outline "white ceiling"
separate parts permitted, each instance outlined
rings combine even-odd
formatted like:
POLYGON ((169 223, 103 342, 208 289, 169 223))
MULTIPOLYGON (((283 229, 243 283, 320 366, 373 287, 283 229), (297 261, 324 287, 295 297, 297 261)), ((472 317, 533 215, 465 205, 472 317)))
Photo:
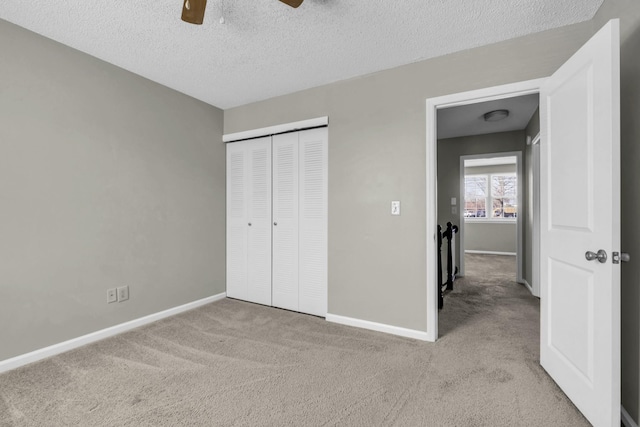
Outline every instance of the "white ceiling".
POLYGON ((133 0, 0 0, 0 18, 16 24, 211 104, 224 109, 382 70, 453 52, 591 19, 604 0, 307 0, 296 10, 276 0, 208 0, 204 25, 196 26, 180 21, 182 0, 137 1, 133 0), (218 23, 223 8, 226 24, 218 23))
POLYGON ((437 129, 438 139, 512 131, 525 129, 539 104, 539 94, 522 96, 472 104, 438 110, 437 119, 437 129), (484 113, 500 109, 505 109, 509 111, 509 116, 502 120, 494 122, 485 122, 484 113))

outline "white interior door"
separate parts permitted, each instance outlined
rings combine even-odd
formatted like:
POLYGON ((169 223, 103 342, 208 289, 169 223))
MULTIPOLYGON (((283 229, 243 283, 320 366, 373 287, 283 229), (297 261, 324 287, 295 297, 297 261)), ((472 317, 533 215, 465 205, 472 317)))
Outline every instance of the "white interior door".
POLYGON ((272 228, 271 224, 272 214, 271 207, 272 197, 271 193, 272 185, 271 136, 247 141, 248 170, 247 179, 249 197, 247 202, 248 210, 247 279, 247 293, 246 300, 271 306, 272 300, 271 271, 272 261, 272 228))
POLYGON ((299 183, 300 187, 299 216, 299 311, 324 317, 327 312, 327 208, 328 186, 328 128, 318 128, 299 132, 299 183))
POLYGON ((273 155, 273 273, 272 286, 273 306, 296 311, 299 309, 298 298, 298 259, 299 243, 298 229, 299 225, 298 216, 299 190, 298 181, 298 159, 299 153, 298 146, 299 132, 293 132, 274 136, 272 145, 273 155))
POLYGON ((604 27, 556 72, 541 88, 541 272, 541 364, 592 424, 598 426, 620 426, 620 266, 612 263, 612 251, 620 251, 619 142, 619 23, 615 19, 604 27), (604 250, 608 257, 604 262, 586 259, 584 252, 604 250))

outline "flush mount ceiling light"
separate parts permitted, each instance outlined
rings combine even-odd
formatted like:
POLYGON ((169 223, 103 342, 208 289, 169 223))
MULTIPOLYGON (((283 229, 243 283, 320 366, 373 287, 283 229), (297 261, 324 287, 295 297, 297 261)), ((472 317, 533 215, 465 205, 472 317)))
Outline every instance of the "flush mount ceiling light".
POLYGON ((509 110, 503 109, 498 109, 500 110, 495 110, 485 113, 483 117, 486 122, 494 122, 502 120, 508 117, 509 115, 509 110))
MULTIPOLYGON (((207 0, 184 0, 181 19, 186 22, 193 24, 200 25, 203 23, 207 0)), ((300 6, 304 0, 278 0, 291 7, 296 8, 300 6)))
POLYGON ((279 0, 282 2, 294 8, 296 8, 300 6, 302 4, 303 0, 279 0))

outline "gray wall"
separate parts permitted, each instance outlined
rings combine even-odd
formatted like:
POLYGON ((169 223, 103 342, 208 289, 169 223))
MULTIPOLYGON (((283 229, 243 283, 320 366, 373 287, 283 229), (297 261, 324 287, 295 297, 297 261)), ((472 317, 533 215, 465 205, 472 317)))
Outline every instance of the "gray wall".
MULTIPOLYGON (((610 18, 622 18, 622 151, 623 249, 640 258, 640 199, 636 194, 640 183, 640 101, 640 3, 635 0, 606 0, 594 20, 437 58, 228 110, 224 114, 224 132, 229 133, 326 115, 330 117, 329 144, 329 312, 420 330, 426 330, 425 193, 425 100, 430 97, 547 76, 551 74, 610 18), (389 200, 403 200, 401 217, 390 217, 389 200)), ((634 419, 638 421, 639 385, 638 347, 640 334, 639 304, 640 300, 640 261, 622 266, 622 353, 623 403, 634 419)))
MULTIPOLYGON (((517 251, 517 223, 514 221, 507 221, 491 222, 484 220, 477 221, 472 219, 465 222, 463 226, 464 236, 460 235, 460 239, 464 244, 463 251, 475 251, 506 252, 515 254, 517 251)), ((497 173, 503 173, 505 172, 516 173, 516 165, 502 165, 478 167, 466 167, 464 171, 465 175, 497 173)), ((464 201, 461 193, 459 204, 459 212, 464 210, 464 201)), ((522 146, 516 141, 516 146, 522 146)), ((520 147, 514 151, 521 151, 520 147)), ((441 180, 439 180, 439 189, 441 184, 441 180)), ((498 133, 496 137, 501 137, 498 133)), ((462 184, 458 180, 458 185, 462 184)), ((460 222, 459 219, 456 224, 460 222)))
MULTIPOLYGON (((224 157, 218 144, 222 112, 0 21, 0 260, 0 343, 1 359, 224 290, 224 157), (105 306, 105 288, 125 282, 132 286, 132 301, 105 306)), ((637 422, 639 402, 640 274, 640 197, 640 143, 640 4, 635 0, 606 0, 594 20, 401 67, 224 111, 224 132, 229 133, 326 115, 330 116, 329 181, 329 312, 426 331, 425 128, 425 99, 441 95, 548 76, 610 18, 621 18, 622 38, 622 247, 635 261, 622 266, 622 403, 637 422), (389 216, 389 200, 403 200, 401 217, 389 216)))
POLYGON ((221 138, 224 112, 8 23, 0 21, 0 243, 0 361, 18 355, 172 307, 225 291, 225 153, 221 138), (130 285, 130 300, 122 303, 106 304, 107 288, 130 285))
POLYGON ((496 223, 484 222, 465 222, 464 227, 464 251, 470 251, 504 252, 516 255, 517 249, 517 225, 514 220, 513 222, 496 223))
MULTIPOLYGON (((455 196, 458 200, 458 211, 464 207, 460 198, 460 156, 489 153, 522 152, 525 146, 524 131, 513 131, 499 133, 444 139, 438 140, 438 223, 444 226, 448 221, 460 225, 459 214, 451 214, 450 199, 455 196)), ((460 247, 460 238, 461 234, 457 236, 458 240, 456 248, 462 248, 456 255, 456 265, 460 265, 460 253, 464 249, 505 252, 516 252, 517 230, 515 223, 493 224, 488 224, 489 228, 483 227, 486 223, 473 224, 466 221, 462 226, 461 231, 464 235, 464 248, 460 247), (492 232, 496 232, 496 236, 492 239, 482 242, 484 238, 489 238, 492 232)), ((475 168, 473 169, 489 171, 495 169, 475 168)), ((506 169, 503 165, 501 169, 506 169)))
POLYGON ((329 116, 329 229, 328 233, 329 285, 329 313, 419 330, 426 331, 426 231, 425 227, 426 191, 426 158, 425 99, 432 97, 550 75, 593 34, 592 22, 579 24, 453 54, 244 106, 224 111, 224 132, 230 133, 322 116, 329 116), (390 200, 402 200, 402 215, 392 217, 389 213, 390 200))

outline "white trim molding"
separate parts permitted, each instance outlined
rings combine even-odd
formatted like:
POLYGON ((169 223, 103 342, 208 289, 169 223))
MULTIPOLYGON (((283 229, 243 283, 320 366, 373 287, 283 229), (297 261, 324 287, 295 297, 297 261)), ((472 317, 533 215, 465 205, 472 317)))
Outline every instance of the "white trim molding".
POLYGON ((621 418, 622 424, 626 427, 638 427, 638 425, 629 414, 622 405, 621 408, 621 418))
POLYGON ((4 372, 50 357, 66 352, 91 343, 120 334, 147 324, 188 311, 210 303, 226 298, 226 293, 222 293, 185 304, 123 323, 75 338, 15 357, 0 361, 0 373, 4 372))
POLYGON ((533 296, 533 290, 531 285, 529 284, 527 280, 523 278, 523 279, 517 282, 525 286, 532 294, 533 296))
POLYGON ((464 218, 463 222, 468 224, 472 223, 489 224, 516 224, 518 219, 514 218, 464 218))
POLYGON ((223 135, 223 142, 227 143, 241 140, 254 138, 272 135, 299 130, 307 129, 316 127, 327 126, 329 122, 328 119, 328 115, 323 117, 320 117, 306 120, 256 129, 223 135))
POLYGON ((504 252, 494 251, 474 250, 466 250, 463 252, 470 254, 475 254, 494 255, 513 256, 517 256, 517 253, 513 252, 504 252))
POLYGON ((540 207, 540 131, 536 136, 532 141, 531 151, 532 171, 533 172, 531 201, 533 210, 532 222, 532 240, 531 245, 532 267, 531 286, 533 295, 540 298, 540 207))
POLYGON ((327 313, 326 318, 327 321, 344 325, 376 331, 424 341, 428 341, 427 332, 410 329, 374 322, 327 313))

